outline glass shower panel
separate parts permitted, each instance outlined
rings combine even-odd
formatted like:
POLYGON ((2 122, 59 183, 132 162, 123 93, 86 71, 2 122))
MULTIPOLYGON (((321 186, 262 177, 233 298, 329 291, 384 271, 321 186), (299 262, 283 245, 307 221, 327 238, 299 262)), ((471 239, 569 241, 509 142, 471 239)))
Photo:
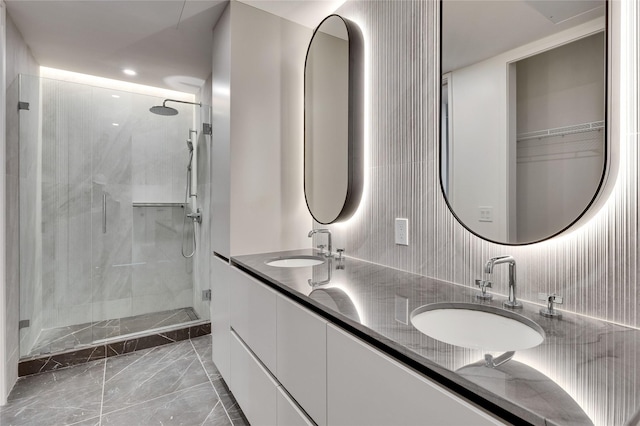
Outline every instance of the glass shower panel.
MULTIPOLYGON (((20 246, 19 259, 10 259, 8 273, 20 278, 21 357, 62 351, 99 342, 109 338, 200 319, 195 303, 193 262, 181 255, 186 177, 190 156, 186 141, 195 127, 196 106, 177 104, 179 115, 172 117, 157 116, 149 112, 150 106, 162 104, 163 98, 38 77, 21 76, 7 91, 8 166, 7 171, 9 206, 20 206, 8 211, 8 218, 16 224, 7 234, 20 246), (17 110, 18 101, 29 102, 29 109, 17 110)), ((189 220, 184 240, 191 241, 193 229, 189 220)))
POLYGON ((193 106, 178 104, 179 115, 171 117, 159 116, 150 113, 149 108, 162 103, 164 99, 94 87, 95 104, 105 106, 94 118, 98 136, 94 149, 94 179, 93 196, 94 220, 106 221, 101 228, 93 227, 95 241, 93 250, 94 276, 94 337, 98 340, 198 319, 193 312, 193 291, 192 260, 183 258, 181 254, 182 223, 186 172, 189 156, 186 141, 189 128, 193 127, 193 106))
POLYGON ((91 323, 93 316, 91 277, 91 231, 92 227, 91 206, 91 181, 92 134, 90 122, 92 104, 91 88, 54 80, 35 78, 41 88, 41 118, 42 156, 41 177, 42 203, 42 247, 43 293, 42 302, 44 318, 42 330, 39 340, 42 352, 55 352, 91 342, 92 337, 91 323))
POLYGON ((93 133, 91 166, 92 178, 91 190, 92 204, 91 254, 92 268, 91 284, 92 290, 94 333, 94 339, 103 339, 119 333, 118 319, 131 316, 132 277, 133 273, 133 248, 132 239, 133 225, 131 180, 132 176, 132 146, 131 133, 136 123, 131 119, 133 94, 92 87, 91 91, 93 108, 90 120, 93 133))
POLYGON ((7 90, 7 213, 8 223, 7 238, 11 245, 19 248, 8 253, 7 266, 9 279, 16 280, 21 279, 25 284, 20 293, 20 339, 21 355, 23 355, 22 348, 31 348, 38 336, 38 332, 43 320, 41 309, 42 277, 42 269, 39 260, 42 250, 42 244, 39 208, 41 207, 38 182, 39 174, 38 166, 41 158, 41 146, 40 135, 38 131, 40 99, 38 81, 26 76, 18 76, 7 90))

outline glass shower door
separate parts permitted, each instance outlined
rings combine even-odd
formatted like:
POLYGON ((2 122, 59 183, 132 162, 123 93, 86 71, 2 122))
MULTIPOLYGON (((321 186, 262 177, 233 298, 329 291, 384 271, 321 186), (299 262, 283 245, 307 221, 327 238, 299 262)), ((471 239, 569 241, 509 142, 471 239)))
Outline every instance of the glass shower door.
POLYGON ((91 251, 92 274, 91 278, 93 313, 93 340, 98 341, 122 334, 120 327, 120 319, 131 316, 132 278, 134 269, 132 235, 133 230, 132 199, 132 144, 131 133, 136 124, 130 119, 133 94, 93 87, 92 92, 93 105, 91 120, 93 133, 90 139, 92 147, 91 168, 91 195, 92 217, 91 238, 92 242, 91 251))
POLYGON ((185 183, 188 154, 186 142, 189 128, 193 126, 193 106, 178 106, 180 113, 174 117, 157 116, 149 112, 149 107, 163 103, 161 98, 100 88, 93 88, 94 104, 99 106, 93 118, 94 123, 92 208, 93 214, 93 246, 92 250, 94 322, 93 333, 96 341, 183 323, 197 319, 193 308, 193 261, 182 257, 181 248, 185 183))

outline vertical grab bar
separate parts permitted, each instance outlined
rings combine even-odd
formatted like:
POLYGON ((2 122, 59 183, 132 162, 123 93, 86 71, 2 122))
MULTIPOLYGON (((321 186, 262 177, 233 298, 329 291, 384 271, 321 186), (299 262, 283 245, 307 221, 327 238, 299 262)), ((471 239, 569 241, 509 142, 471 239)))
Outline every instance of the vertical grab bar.
POLYGON ((106 197, 106 193, 103 193, 103 202, 102 209, 103 217, 102 230, 103 234, 107 232, 107 212, 106 197))

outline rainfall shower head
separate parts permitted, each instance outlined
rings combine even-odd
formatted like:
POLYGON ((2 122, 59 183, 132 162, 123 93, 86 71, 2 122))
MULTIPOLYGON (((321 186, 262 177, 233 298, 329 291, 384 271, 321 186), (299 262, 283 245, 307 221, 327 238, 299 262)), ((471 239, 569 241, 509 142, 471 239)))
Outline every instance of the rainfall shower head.
POLYGON ((150 112, 158 115, 165 116, 173 116, 178 114, 178 110, 174 108, 164 105, 168 102, 174 102, 201 106, 201 103, 188 102, 184 101, 169 99, 164 99, 162 106, 154 106, 150 108, 150 112))
POLYGON ((171 107, 168 107, 163 105, 161 106, 154 106, 150 108, 150 112, 151 112, 158 115, 165 116, 173 116, 178 114, 178 110, 175 109, 171 107))

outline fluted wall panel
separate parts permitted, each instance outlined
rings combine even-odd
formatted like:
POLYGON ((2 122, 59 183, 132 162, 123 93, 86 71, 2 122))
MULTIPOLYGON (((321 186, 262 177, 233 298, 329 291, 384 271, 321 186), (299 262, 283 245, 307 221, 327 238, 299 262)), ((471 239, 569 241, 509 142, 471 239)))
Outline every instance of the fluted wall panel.
MULTIPOLYGON (((365 188, 361 207, 349 221, 331 226, 336 248, 344 248, 349 256, 470 287, 476 278, 482 278, 482 265, 492 256, 510 254, 516 258, 518 269, 518 293, 521 300, 536 301, 539 292, 554 292, 566 297, 562 309, 634 327, 640 327, 637 284, 638 266, 638 173, 640 166, 638 146, 639 11, 637 2, 633 0, 615 1, 622 8, 620 25, 611 30, 620 34, 621 44, 613 47, 621 62, 620 75, 613 75, 613 85, 620 85, 620 102, 609 105, 620 117, 618 136, 609 142, 620 154, 617 181, 605 204, 586 224, 552 240, 527 246, 503 246, 482 240, 465 229, 450 212, 440 189, 438 140, 439 107, 437 94, 440 86, 439 69, 439 4, 433 1, 348 1, 337 12, 358 23, 363 31, 365 46, 365 134, 366 153, 365 188), (394 218, 409 218, 409 246, 394 245, 394 218)), ((497 268, 493 278, 495 293, 507 294, 506 269, 497 268)))

